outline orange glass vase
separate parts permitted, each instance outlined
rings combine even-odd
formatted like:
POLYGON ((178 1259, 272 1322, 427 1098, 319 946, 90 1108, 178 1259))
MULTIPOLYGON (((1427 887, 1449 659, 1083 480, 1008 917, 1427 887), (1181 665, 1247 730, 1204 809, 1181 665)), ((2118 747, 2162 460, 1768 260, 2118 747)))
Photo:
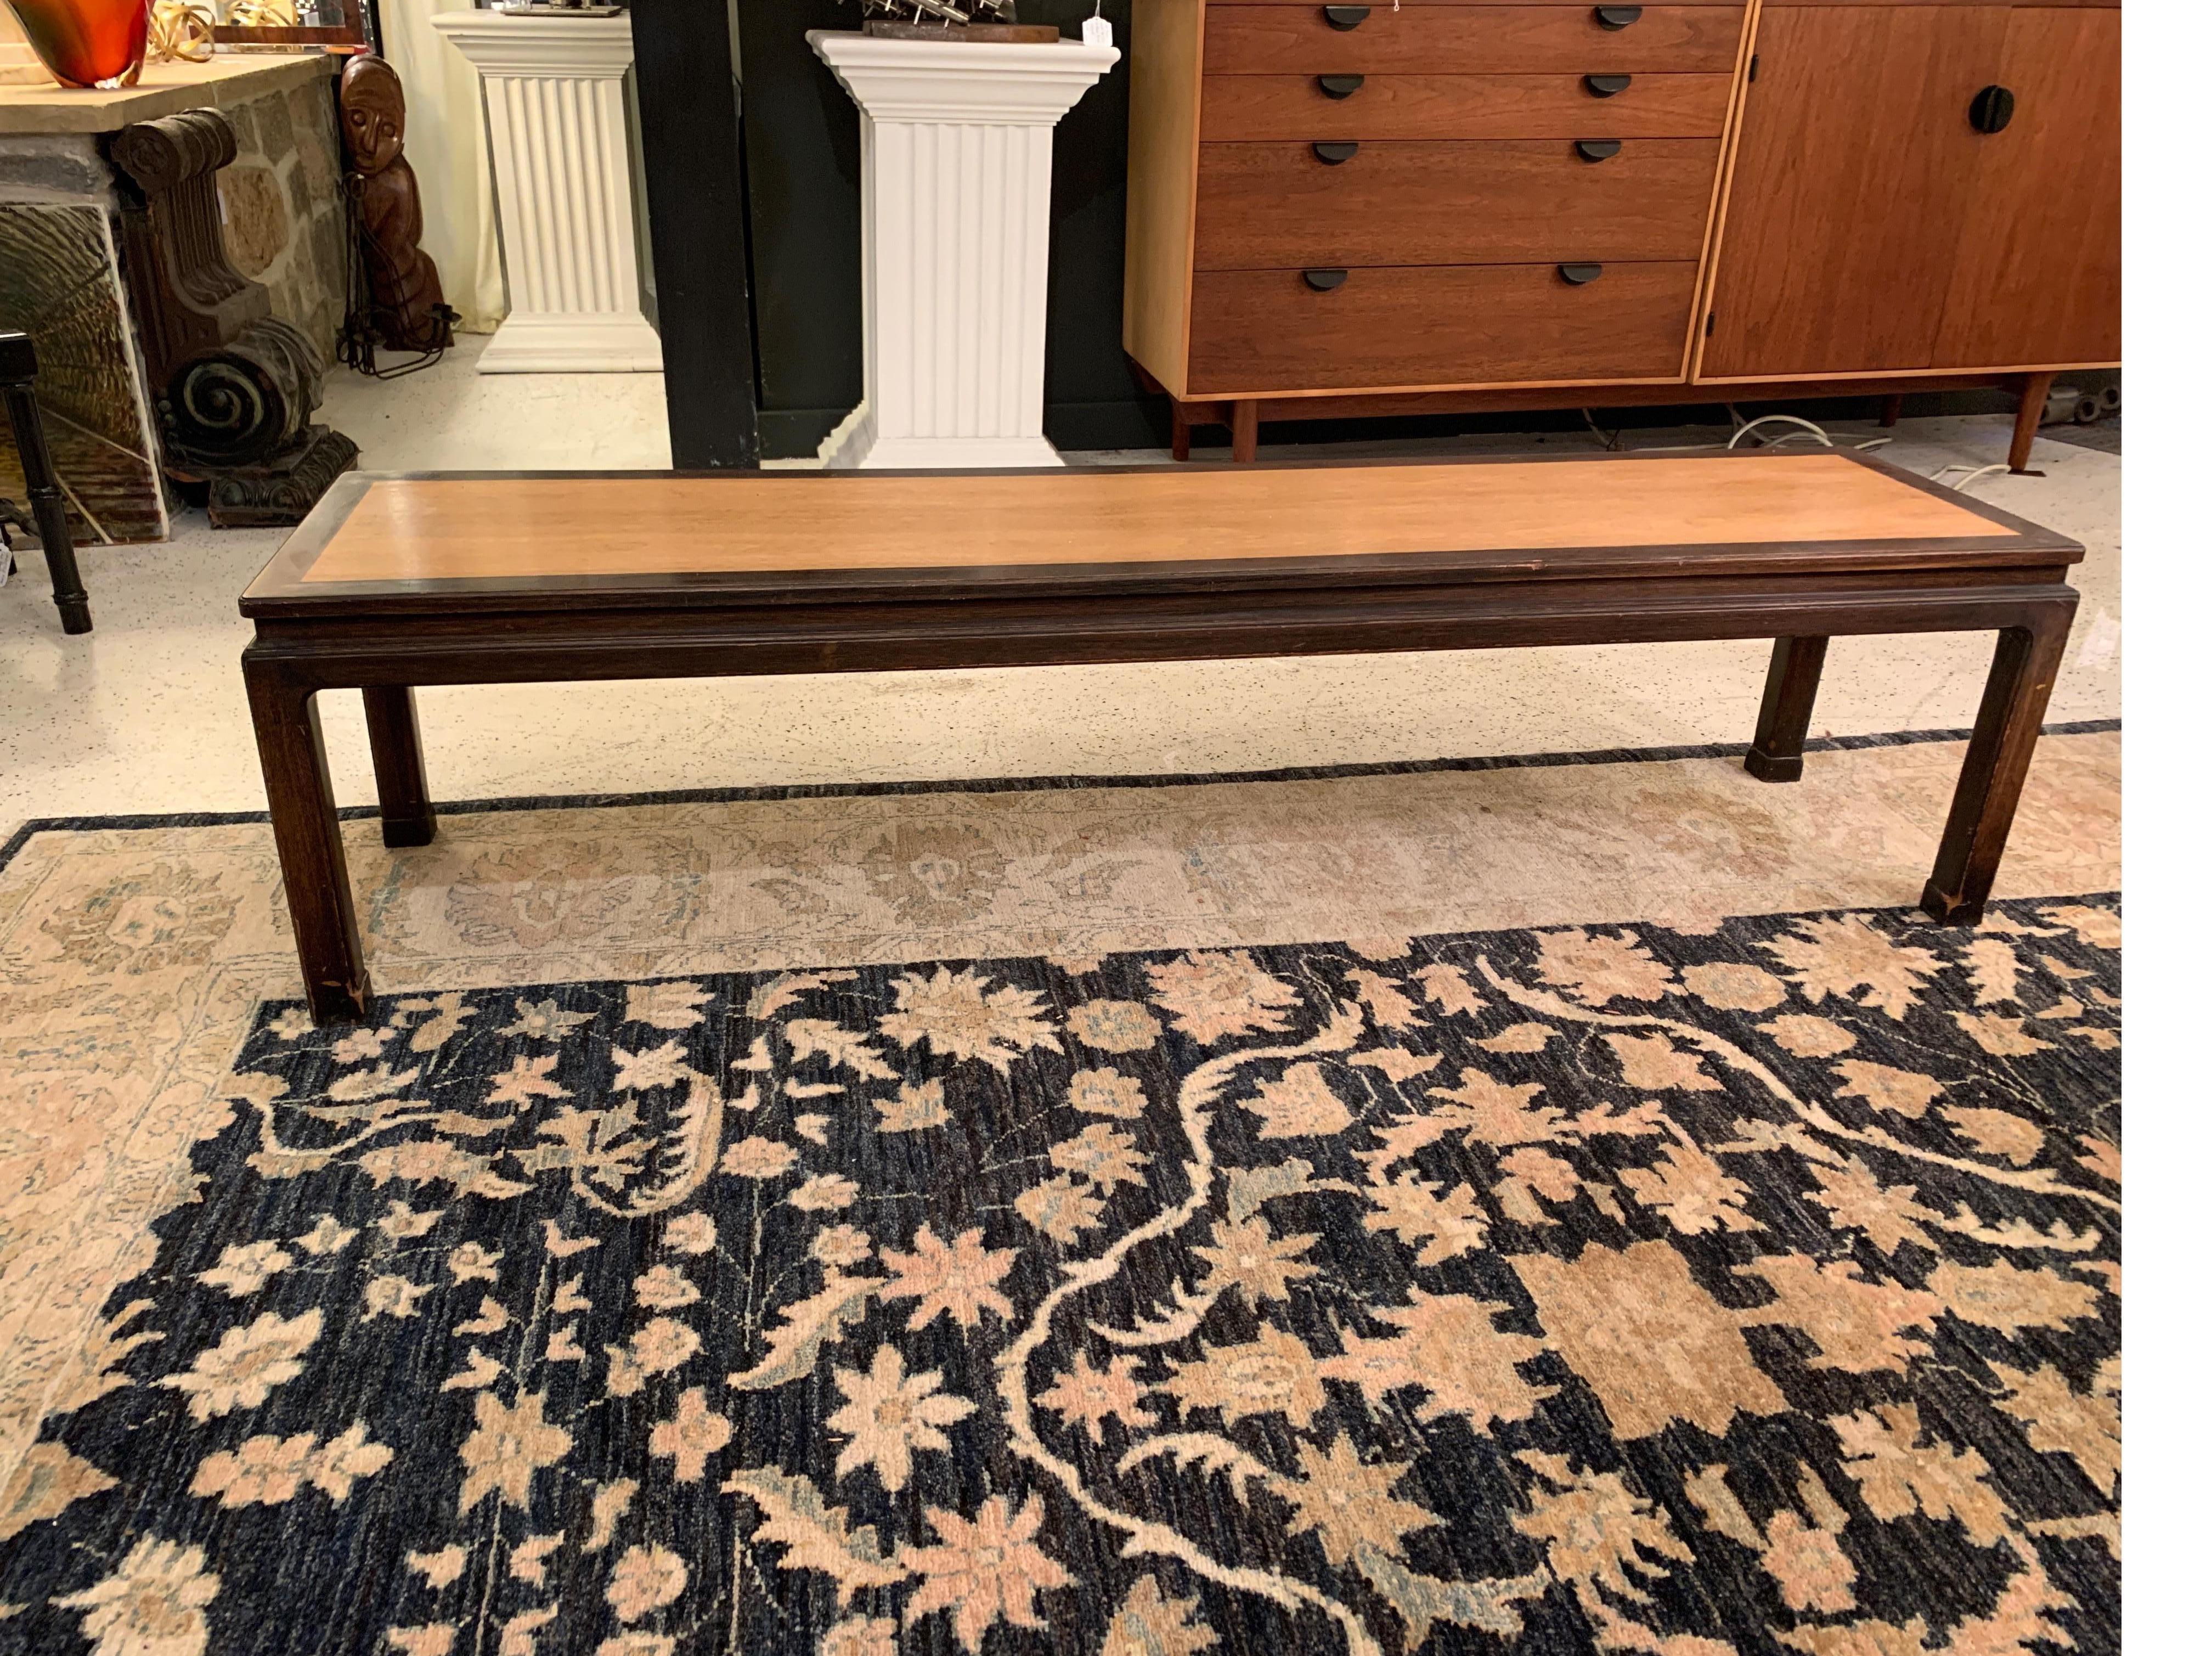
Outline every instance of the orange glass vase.
POLYGON ((137 82, 147 46, 149 0, 4 0, 21 23, 33 52, 58 83, 75 88, 131 86, 137 82))

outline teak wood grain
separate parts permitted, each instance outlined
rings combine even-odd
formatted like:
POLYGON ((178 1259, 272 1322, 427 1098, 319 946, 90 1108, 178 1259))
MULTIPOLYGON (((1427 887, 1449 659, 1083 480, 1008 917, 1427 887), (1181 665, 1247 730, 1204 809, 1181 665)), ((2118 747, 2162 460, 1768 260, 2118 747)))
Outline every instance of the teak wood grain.
MULTIPOLYGON (((1382 0, 1375 10, 1394 9, 1397 7, 1494 9, 1533 6, 1571 7, 1587 11, 1592 0, 1382 0)), ((1233 8, 1258 7, 1309 9, 1320 3, 1322 0, 1208 0, 1212 9, 1217 13, 1233 8)), ((1744 0, 1673 0, 1674 4, 1723 7, 1741 11, 1744 0)), ((2081 3, 2118 3, 2118 0, 2081 0, 2081 3)))
POLYGON ((1195 265, 1200 271, 1362 265, 1451 265, 1578 260, 1695 260, 1700 254, 1720 147, 1717 140, 1636 140, 1595 163, 1581 156, 1570 139, 1364 143, 1348 161, 1325 161, 1308 143, 1206 144, 1199 163, 1195 265))
POLYGON ((1239 395, 1267 391, 1492 383, 1552 377, 1594 381, 1680 376, 1697 280, 1695 261, 1605 263, 1601 277, 1580 286, 1565 281, 1556 264, 1353 268, 1342 286, 1316 292, 1298 271, 1199 271, 1194 279, 1189 381, 1194 394, 1239 395))
POLYGON ((1661 456, 1592 467, 1563 460, 1239 469, 1073 468, 1063 472, 403 477, 351 474, 244 596, 248 614, 270 601, 359 601, 373 589, 461 581, 514 582, 626 576, 721 575, 781 585, 799 576, 848 579, 874 571, 904 580, 951 569, 969 581, 1103 568, 1119 586, 1152 567, 1452 553, 1465 569, 1534 574, 1553 558, 1596 546, 1618 563, 1624 545, 1758 549, 1747 556, 1771 562, 1778 547, 1829 541, 1911 543, 1924 563, 1929 542, 1977 543, 1991 533, 1991 519, 1972 507, 1841 454, 1661 456))
POLYGON ((1743 16, 1740 5, 1646 5, 1634 23, 1620 30, 1603 27, 1590 8, 1509 5, 1429 7, 1393 12, 1387 4, 1371 7, 1368 16, 1351 30, 1335 29, 1317 4, 1304 7, 1210 6, 1205 62, 1209 74, 1456 73, 1495 74, 1564 72, 1726 73, 1733 66, 1743 16))
POLYGON ((2002 6, 1885 6, 1790 7, 1761 12, 1756 44, 1760 73, 1747 89, 1712 288, 1713 332, 1704 350, 1700 374, 1715 378, 1873 372, 1933 367, 1947 291, 1977 186, 1980 138, 1966 119, 1974 93, 1994 78, 2008 14, 2002 6))
MULTIPOLYGON (((1429 8, 1445 7, 1496 9, 1503 7, 1541 6, 1570 7, 1587 10, 1592 0, 1384 0, 1376 9, 1394 9, 1398 6, 1429 8)), ((1266 7, 1311 9, 1321 0, 1210 0, 1211 8, 1218 13, 1233 7, 1266 7)), ((1717 6, 1741 10, 1743 0, 1674 0, 1676 4, 1717 6)), ((2118 0, 2081 0, 2081 3, 2118 3, 2118 0)))
POLYGON ((1992 79, 2015 94, 2014 118, 2001 133, 1977 136, 1972 189, 1943 302, 1931 361, 1938 366, 2006 362, 2116 362, 2121 353, 2121 16, 2117 9, 2015 9, 2006 20, 2002 62, 1992 79))
POLYGON ((331 491, 247 591, 240 607, 256 621, 243 666, 307 999, 319 1022, 363 1018, 376 1011, 329 782, 316 698, 333 688, 363 691, 387 842, 422 843, 438 825, 410 691, 415 685, 883 670, 1771 636, 1796 641, 1777 654, 1753 764, 1779 779, 1802 746, 1824 640, 1837 634, 1989 630, 2000 635, 1990 679, 1923 905, 1944 920, 1972 920, 1988 897, 2077 597, 2063 579, 2079 545, 1861 455, 1736 454, 1678 457, 1580 456, 1411 465, 954 473, 503 475, 349 478, 331 491))
POLYGON ((1204 78, 1200 137, 1207 143, 1246 140, 1329 140, 1716 137, 1723 131, 1733 82, 1729 74, 1638 75, 1626 89, 1607 98, 1592 96, 1579 73, 1541 75, 1371 75, 1354 94, 1339 100, 1325 94, 1312 76, 1206 75, 1204 78))
POLYGON ((1174 36, 1134 53, 1125 343, 1142 374, 1172 396, 1173 453, 1187 457, 1193 424, 1230 423, 1240 460, 1255 454, 1267 399, 1304 399, 1311 412, 1382 414, 1413 398, 1455 397, 1464 409, 1645 401, 1668 386, 1692 401, 1954 385, 2001 386, 2023 398, 2019 433, 2031 437, 2039 376, 2118 364, 2118 8, 2098 0, 1777 0, 1648 6, 1625 28, 1604 30, 1580 0, 1394 0, 1335 28, 1310 0, 1137 0, 1135 27, 1174 36), (1411 279, 1485 305, 1473 267, 1586 263, 1652 267, 1616 283, 1657 288, 1660 265, 1697 265, 1677 354, 1658 350, 1653 312, 1634 309, 1610 343, 1570 311, 1538 310, 1539 289, 1519 290, 1523 350, 1500 348, 1463 315, 1413 319, 1440 346, 1424 361, 1380 284, 1367 283, 1377 327, 1358 339, 1359 302, 1321 312, 1262 281, 1224 285, 1224 274, 1314 269, 1455 272, 1411 279), (1540 161, 1540 144, 1581 140, 1718 144, 1699 210, 1685 206, 1689 167, 1647 150, 1577 174, 1540 161), (1974 134, 1964 111, 1985 84, 2010 85, 2023 104, 2005 133, 1974 134), (1309 325, 1320 345, 1298 368, 1297 341, 1268 330, 1309 325), (1347 143, 1362 154, 1326 172, 1313 146, 1347 143), (1461 174, 1448 145, 1511 145, 1468 158, 1461 174), (1584 77, 1610 71, 1629 83, 1600 97, 1584 77))
POLYGON ((1131 80, 1123 320, 1123 349, 1173 394, 1183 393, 1188 337, 1189 279, 1193 261, 1205 0, 1146 0, 1133 13, 1130 51, 1146 70, 1131 80))
MULTIPOLYGON (((1986 6, 1992 3, 2005 4, 2008 0, 1762 0, 1768 9, 1803 6, 1840 7, 1949 6, 1986 6)), ((2014 9, 2121 9, 2122 0, 2008 0, 2014 9)), ((1238 3, 1288 3, 1293 0, 1238 0, 1238 3)), ((1491 0, 1434 0, 1442 3, 1488 3, 1491 0)), ((1431 3, 1433 0, 1404 0, 1404 3, 1431 3)))
MULTIPOLYGON (((1415 392, 1279 393, 1255 399, 1262 423, 1340 419, 1367 414, 1382 417, 1512 411, 1559 406, 1562 389, 1575 390, 1554 382, 1542 385, 1517 384, 1415 392)), ((1673 378, 1642 382, 1607 381, 1602 398, 1607 406, 1778 400, 1802 393, 1803 381, 1697 383, 1687 386, 1673 378)), ((2017 386, 2018 375, 2009 373, 1931 371, 1902 381, 1930 392, 2017 386)), ((1888 392, 1900 383, 1902 376, 1887 375, 1821 381, 1821 388, 1832 395, 1872 397, 1888 392)), ((1176 403, 1187 419, 1196 424, 1224 423, 1227 404, 1217 399, 1180 399, 1176 403)))

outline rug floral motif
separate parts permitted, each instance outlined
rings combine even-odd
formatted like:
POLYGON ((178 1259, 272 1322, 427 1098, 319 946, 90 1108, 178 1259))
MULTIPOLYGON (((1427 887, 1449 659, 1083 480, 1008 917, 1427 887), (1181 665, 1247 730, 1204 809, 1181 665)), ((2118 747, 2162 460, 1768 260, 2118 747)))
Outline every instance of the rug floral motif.
POLYGON ((375 1025, 318 1032, 297 1006, 266 1005, 236 1066, 231 1123, 198 1149, 198 1198, 161 1221, 158 1258, 108 1303, 97 1357, 51 1403, 43 1436, 0 1495, 0 1651, 149 1656, 318 1652, 349 1656, 678 1656, 733 1650, 827 1656, 1475 1652, 2009 1656, 2118 1650, 2119 1148, 2118 906, 2107 898, 2002 904, 1972 934, 1885 910, 1736 919, 1701 935, 1638 925, 1234 949, 535 985, 387 999, 375 1025))

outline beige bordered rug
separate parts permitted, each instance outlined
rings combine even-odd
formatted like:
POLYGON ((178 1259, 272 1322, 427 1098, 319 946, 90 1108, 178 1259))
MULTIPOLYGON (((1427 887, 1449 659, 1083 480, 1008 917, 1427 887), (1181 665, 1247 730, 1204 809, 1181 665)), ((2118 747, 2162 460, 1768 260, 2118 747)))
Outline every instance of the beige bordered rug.
POLYGON ((1762 787, 1721 753, 1589 756, 1252 779, 942 786, 449 811, 433 847, 387 854, 366 819, 347 826, 382 1020, 317 1032, 301 1017, 266 825, 252 819, 33 826, 10 843, 0 895, 0 1651, 520 1653, 1198 1651, 1806 1651, 1820 1656, 2117 1649, 2118 733, 2077 727, 2044 743, 1990 922, 1968 935, 1911 916, 1960 756, 1947 739, 1828 743, 1796 788, 1762 787))

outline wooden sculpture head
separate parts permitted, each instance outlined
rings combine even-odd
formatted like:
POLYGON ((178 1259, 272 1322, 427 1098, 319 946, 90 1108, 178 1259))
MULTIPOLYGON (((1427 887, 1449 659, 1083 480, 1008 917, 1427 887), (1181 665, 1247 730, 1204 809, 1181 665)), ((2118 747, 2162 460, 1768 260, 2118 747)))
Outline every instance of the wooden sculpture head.
POLYGON ((404 141, 405 98, 400 78, 388 62, 378 56, 364 54, 353 57, 343 73, 339 94, 343 135, 353 168, 364 175, 380 173, 398 158, 404 141))

